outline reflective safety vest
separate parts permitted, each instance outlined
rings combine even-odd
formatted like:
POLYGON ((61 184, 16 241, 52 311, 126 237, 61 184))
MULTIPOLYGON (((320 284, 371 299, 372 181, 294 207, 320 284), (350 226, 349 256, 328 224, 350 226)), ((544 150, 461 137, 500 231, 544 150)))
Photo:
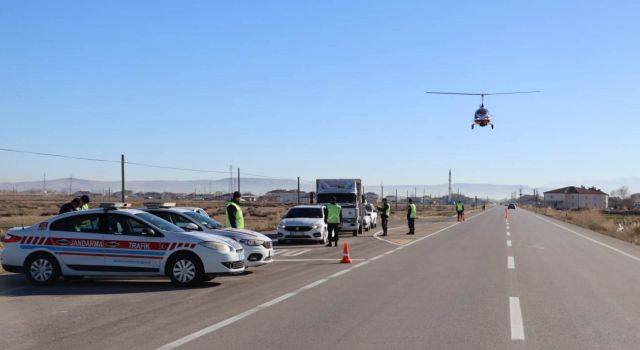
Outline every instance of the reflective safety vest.
POLYGON ((232 201, 230 201, 225 208, 226 223, 226 227, 232 227, 231 224, 228 211, 229 206, 233 206, 236 208, 235 217, 236 228, 241 229, 245 228, 244 227, 244 222, 243 213, 241 208, 239 205, 232 201))
POLYGON ((417 212, 416 205, 412 203, 413 204, 409 204, 410 211, 409 218, 415 219, 417 216, 417 212))
POLYGON ((461 203, 456 203, 456 210, 461 212, 462 211, 464 210, 464 205, 461 203))
POLYGON ((88 203, 86 204, 84 204, 80 206, 77 210, 80 211, 89 210, 90 208, 88 203))
POLYGON ((328 204, 327 207, 327 223, 335 224, 339 224, 340 222, 341 206, 336 204, 328 204))
POLYGON ((390 217, 390 206, 387 202, 387 204, 385 204, 383 210, 384 208, 384 214, 386 217, 390 217))

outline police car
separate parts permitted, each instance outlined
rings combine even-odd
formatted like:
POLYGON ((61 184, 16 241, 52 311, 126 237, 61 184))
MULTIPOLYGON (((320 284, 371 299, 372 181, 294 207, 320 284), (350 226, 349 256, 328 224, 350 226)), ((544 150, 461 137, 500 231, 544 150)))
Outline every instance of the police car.
POLYGON ((176 207, 174 203, 145 202, 145 211, 168 221, 184 230, 192 232, 202 232, 209 233, 233 239, 241 244, 245 253, 245 267, 252 267, 260 266, 272 262, 273 252, 272 240, 267 236, 257 232, 245 229, 239 229, 227 228, 215 220, 207 216, 201 215, 197 209, 203 210, 201 208, 181 207, 176 207))
POLYGON ((10 230, 6 233, 4 249, 0 258, 3 268, 10 272, 25 273, 28 280, 36 284, 52 284, 61 277, 76 278, 84 276, 99 277, 168 276, 175 285, 190 286, 211 279, 220 274, 235 274, 244 272, 244 251, 237 242, 217 236, 195 232, 187 232, 168 222, 141 210, 129 209, 122 203, 107 203, 96 209, 72 212, 56 216, 31 227, 10 230))

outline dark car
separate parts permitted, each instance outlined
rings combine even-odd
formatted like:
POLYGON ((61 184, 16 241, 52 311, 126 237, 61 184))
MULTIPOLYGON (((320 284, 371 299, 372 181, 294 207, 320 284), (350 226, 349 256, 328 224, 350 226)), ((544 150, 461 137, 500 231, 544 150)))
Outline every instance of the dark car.
POLYGON ((514 209, 514 210, 516 209, 516 205, 514 203, 510 203, 509 205, 508 203, 508 209, 514 209))

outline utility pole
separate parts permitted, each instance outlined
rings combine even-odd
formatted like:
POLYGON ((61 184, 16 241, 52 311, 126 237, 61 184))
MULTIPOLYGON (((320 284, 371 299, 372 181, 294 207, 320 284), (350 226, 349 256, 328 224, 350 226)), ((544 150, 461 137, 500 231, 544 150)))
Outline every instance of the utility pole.
POLYGON ((70 175, 69 184, 69 195, 73 194, 72 193, 72 183, 73 179, 72 175, 70 175))
POLYGON ((43 176, 43 188, 42 190, 43 194, 46 194, 46 173, 44 173, 43 176))
POLYGON ((121 187, 122 192, 121 196, 121 200, 124 204, 125 200, 125 157, 123 153, 121 156, 121 187))
POLYGON ((398 208, 398 192, 396 187, 395 194, 395 210, 399 209, 398 208))
POLYGON ((381 183, 381 199, 384 199, 384 186, 382 180, 381 183))
POLYGON ((240 168, 237 168, 237 185, 238 191, 241 195, 240 182, 241 182, 240 179, 240 168))
POLYGON ((450 204, 452 199, 451 197, 452 193, 452 178, 451 169, 449 169, 448 189, 448 203, 446 204, 450 204))
POLYGON ((297 202, 299 206, 300 204, 300 177, 297 177, 297 202))

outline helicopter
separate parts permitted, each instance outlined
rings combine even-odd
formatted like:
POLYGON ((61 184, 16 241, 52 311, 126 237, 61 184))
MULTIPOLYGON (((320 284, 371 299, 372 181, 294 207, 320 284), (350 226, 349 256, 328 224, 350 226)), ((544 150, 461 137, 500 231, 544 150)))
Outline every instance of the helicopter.
POLYGON ((473 130, 475 125, 479 125, 480 127, 484 127, 490 125, 493 130, 495 125, 492 122, 492 116, 489 111, 484 105, 484 97, 490 95, 500 95, 521 94, 538 93, 541 91, 523 91, 509 92, 487 93, 472 93, 450 92, 441 92, 429 91, 425 93, 432 94, 461 95, 481 96, 481 104, 479 108, 475 111, 474 118, 474 123, 470 125, 473 130))

